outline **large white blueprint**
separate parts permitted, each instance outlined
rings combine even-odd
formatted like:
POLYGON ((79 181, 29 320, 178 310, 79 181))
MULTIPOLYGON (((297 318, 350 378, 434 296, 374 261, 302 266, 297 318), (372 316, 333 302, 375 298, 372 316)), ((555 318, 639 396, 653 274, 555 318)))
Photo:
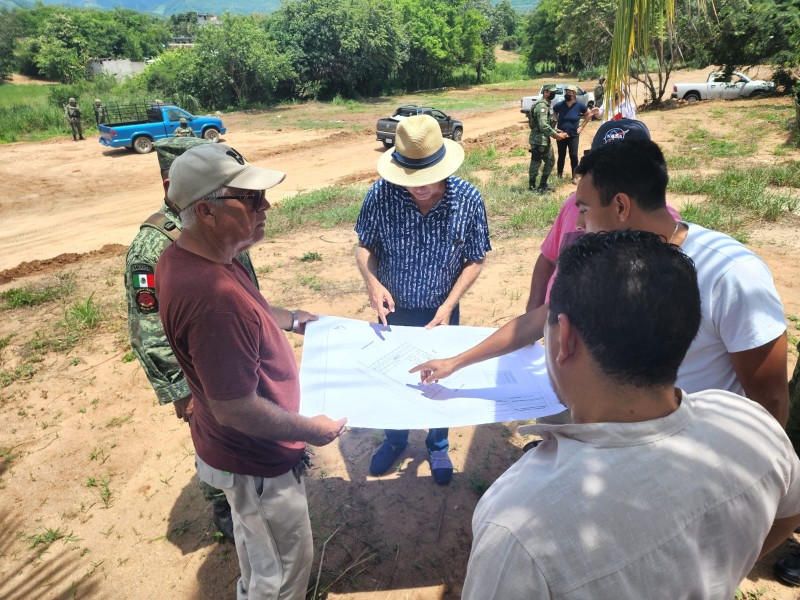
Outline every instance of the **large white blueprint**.
POLYGON ((334 419, 348 417, 348 426, 373 428, 412 429, 461 426, 532 419, 564 411, 552 390, 547 376, 542 344, 536 343, 516 352, 465 368, 437 384, 422 385, 418 373, 408 374, 410 368, 429 359, 453 356, 477 344, 496 330, 489 328, 443 326, 428 330, 419 327, 383 326, 378 324, 344 318, 321 316, 317 322, 307 322, 300 375, 301 383, 301 414, 308 416, 324 414, 334 419))

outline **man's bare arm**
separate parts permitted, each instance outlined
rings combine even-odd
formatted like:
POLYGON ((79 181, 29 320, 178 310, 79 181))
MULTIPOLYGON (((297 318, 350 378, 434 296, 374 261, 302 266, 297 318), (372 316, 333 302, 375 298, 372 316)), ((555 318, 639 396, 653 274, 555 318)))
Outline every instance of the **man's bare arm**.
POLYGON ((786 427, 789 411, 789 401, 787 363, 787 336, 785 331, 781 336, 761 347, 731 354, 731 358, 736 375, 743 387, 747 397, 760 404, 775 417, 782 427, 786 427))
POLYGON ((529 312, 543 305, 545 301, 547 289, 550 279, 555 272, 556 268, 556 264, 540 253, 534 267, 531 279, 531 286, 526 311, 529 312))
POLYGON ((393 298, 387 289, 379 281, 377 275, 377 258, 371 250, 360 244, 356 250, 356 259, 357 265, 366 285, 369 297, 371 307, 376 311, 381 322, 384 326, 388 325, 386 318, 387 313, 395 312, 395 304, 393 298))
POLYGON ((759 558, 760 559, 773 550, 791 536, 794 531, 800 524, 800 514, 775 520, 771 529, 764 541, 759 558))
POLYGON ((507 323, 481 343, 454 357, 443 359, 435 359, 413 367, 409 372, 420 372, 423 383, 431 383, 447 377, 456 371, 470 365, 515 351, 542 338, 549 305, 543 305, 537 309, 526 313, 507 323))
POLYGON ((310 418, 289 412, 253 392, 247 396, 227 401, 218 401, 208 398, 209 405, 214 416, 222 425, 236 429, 250 436, 276 441, 303 441, 318 446, 326 445, 338 437, 344 430, 347 419, 343 418, 335 421, 324 415, 319 415, 310 418))
POLYGON ((482 270, 485 263, 485 257, 478 261, 468 261, 457 279, 444 303, 440 306, 432 320, 426 326, 427 330, 439 325, 448 325, 450 321, 450 316, 455 307, 463 296, 474 283, 482 270))

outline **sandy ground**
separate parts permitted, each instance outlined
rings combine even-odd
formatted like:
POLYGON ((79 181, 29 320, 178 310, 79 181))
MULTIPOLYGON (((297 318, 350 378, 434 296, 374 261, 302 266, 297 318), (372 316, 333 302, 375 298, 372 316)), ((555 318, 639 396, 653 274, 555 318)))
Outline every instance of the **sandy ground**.
MULTIPOLYGON (((143 219, 158 208, 161 193, 156 157, 102 148, 95 137, 77 144, 64 139, 0 146, 0 173, 8 191, 0 200, 0 290, 51 282, 67 273, 75 278, 77 290, 60 303, 6 311, 0 323, 0 372, 29 367, 31 376, 0 388, 0 598, 173 598, 190 599, 233 598, 238 569, 233 545, 216 542, 208 508, 197 489, 189 429, 169 407, 159 407, 138 363, 123 360, 128 351, 122 278, 125 248, 143 219), (87 336, 68 352, 24 351, 33 339, 57 337, 66 305, 91 297, 106 317, 99 331, 87 336), (60 538, 48 545, 36 537, 49 531, 60 538)), ((307 483, 317 552, 313 572, 320 575, 318 593, 329 591, 329 598, 431 599, 458 598, 471 542, 470 517, 481 492, 521 455, 522 439, 515 423, 452 429, 451 453, 457 472, 450 487, 434 485, 424 453, 424 432, 415 432, 398 470, 380 479, 367 476, 369 458, 382 436, 370 430, 352 430, 333 445, 315 450, 315 468, 307 483)), ((377 101, 373 109, 358 113, 313 104, 257 113, 225 115, 226 140, 251 161, 288 172, 287 180, 269 198, 277 201, 301 190, 375 180, 374 164, 382 149, 371 130, 375 120, 401 102, 434 102, 418 96, 377 101), (326 128, 302 129, 279 125, 281 115, 288 122, 314 117, 326 128)), ((293 230, 252 250, 265 295, 273 304, 362 319, 373 319, 352 255, 356 239, 350 228, 293 230), (322 261, 307 263, 299 259, 310 251, 320 253, 322 261)), ((523 310, 540 239, 494 237, 490 263, 461 305, 464 325, 499 326, 523 310)), ((519 98, 540 82, 520 90, 496 86, 447 92, 455 97, 494 93, 498 100, 497 110, 457 113, 465 123, 464 144, 468 149, 491 144, 500 150, 526 145, 526 125, 518 109, 519 98)), ((789 317, 800 315, 800 246, 794 217, 778 223, 751 227, 749 245, 771 265, 789 317)), ((719 103, 701 103, 697 106, 643 115, 657 141, 670 152, 681 150, 674 134, 686 127, 706 126, 719 103)), ((741 587, 762 598, 795 599, 800 593, 771 579, 772 564, 793 547, 790 541, 755 567, 741 587)), ((798 157, 776 158, 772 150, 786 141, 786 129, 777 124, 746 164, 768 164, 798 157)), ((705 77, 705 73, 679 73, 682 82, 705 77)), ((289 335, 299 360, 303 338, 289 335)), ((732 131, 738 124, 716 122, 715 126, 732 131)), ((790 336, 798 337, 797 320, 790 322, 790 336)), ((776 107, 786 108, 788 100, 770 99, 776 107)), ((564 183, 558 192, 566 195, 571 189, 564 183)), ((747 103, 725 103, 746 110, 747 103)))

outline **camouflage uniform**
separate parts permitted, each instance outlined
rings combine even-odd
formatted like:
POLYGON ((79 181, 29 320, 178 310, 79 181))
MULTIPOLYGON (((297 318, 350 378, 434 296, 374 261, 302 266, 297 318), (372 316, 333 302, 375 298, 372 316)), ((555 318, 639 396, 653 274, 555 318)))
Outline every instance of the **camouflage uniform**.
POLYGON ((98 98, 94 102, 94 112, 96 120, 97 125, 101 124, 105 124, 108 120, 107 109, 98 98))
POLYGON ((536 183, 539 167, 543 161, 541 181, 538 189, 547 189, 547 180, 554 166, 555 158, 550 138, 554 138, 557 134, 550 112, 550 102, 544 98, 544 91, 554 90, 555 86, 546 85, 543 90, 542 96, 532 107, 528 117, 531 131, 529 138, 531 157, 529 169, 529 188, 532 190, 536 188, 536 183))
POLYGON ((186 119, 181 118, 179 127, 174 130, 174 137, 178 138, 183 137, 197 137, 193 130, 187 124, 186 119))
POLYGON ((602 108, 604 97, 605 90, 602 83, 598 83, 594 89, 595 107, 602 108))
POLYGON ((77 106, 75 98, 70 98, 68 104, 65 108, 65 115, 71 127, 73 137, 73 141, 84 140, 81 121, 81 109, 77 106))
MULTIPOLYGON (((172 241, 170 234, 177 238, 181 227, 179 216, 164 203, 158 213, 142 224, 138 233, 130 245, 126 258, 125 285, 128 314, 128 327, 131 346, 155 392, 160 404, 164 405, 189 397, 191 392, 165 335, 158 311, 158 302, 154 285, 154 275, 156 264, 161 254, 172 241), (152 222, 157 215, 164 215, 157 224, 152 222)), ((168 170, 175 158, 192 146, 213 142, 196 138, 183 138, 178 140, 167 138, 155 143, 161 170, 168 170)), ((200 486, 206 500, 213 503, 215 514, 224 507, 229 511, 224 493, 199 480, 200 486)), ((235 257, 246 269, 258 289, 258 281, 248 252, 244 252, 235 257)))

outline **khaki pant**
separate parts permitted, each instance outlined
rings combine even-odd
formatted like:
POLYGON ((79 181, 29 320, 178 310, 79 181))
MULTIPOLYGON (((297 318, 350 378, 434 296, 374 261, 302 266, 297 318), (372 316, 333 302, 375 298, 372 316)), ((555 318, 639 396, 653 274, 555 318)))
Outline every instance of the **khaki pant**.
POLYGON ((237 600, 301 600, 305 598, 313 557, 313 544, 304 483, 301 477, 299 483, 293 471, 273 478, 267 478, 229 473, 215 469, 196 456, 197 476, 210 485, 222 489, 231 505, 237 551, 241 574, 237 584, 237 600))

